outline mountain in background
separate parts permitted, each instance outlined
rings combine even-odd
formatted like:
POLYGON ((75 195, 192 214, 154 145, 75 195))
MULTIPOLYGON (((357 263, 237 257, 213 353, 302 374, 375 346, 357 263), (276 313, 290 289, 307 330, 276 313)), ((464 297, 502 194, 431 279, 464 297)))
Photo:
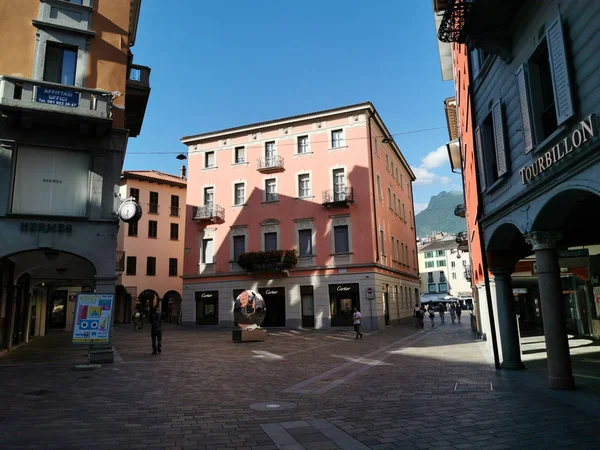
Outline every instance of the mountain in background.
POLYGON ((438 195, 432 196, 426 209, 422 211, 415 216, 416 223, 417 237, 423 238, 435 232, 445 232, 451 234, 455 234, 462 231, 466 231, 466 220, 454 215, 454 210, 457 205, 465 203, 461 192, 451 192, 441 191, 438 195))

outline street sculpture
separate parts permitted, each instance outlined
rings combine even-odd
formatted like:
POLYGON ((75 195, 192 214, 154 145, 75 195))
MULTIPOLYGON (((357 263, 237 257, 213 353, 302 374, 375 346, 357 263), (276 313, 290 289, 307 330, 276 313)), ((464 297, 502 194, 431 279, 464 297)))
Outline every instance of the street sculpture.
POLYGON ((233 342, 263 341, 266 340, 266 330, 259 327, 264 320, 266 313, 266 305, 264 300, 260 294, 252 290, 244 290, 234 301, 234 318, 237 326, 232 330, 233 342))

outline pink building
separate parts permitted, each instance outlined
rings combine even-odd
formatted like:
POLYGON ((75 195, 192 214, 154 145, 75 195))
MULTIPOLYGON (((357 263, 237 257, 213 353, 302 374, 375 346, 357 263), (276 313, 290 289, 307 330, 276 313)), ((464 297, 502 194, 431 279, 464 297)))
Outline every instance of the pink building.
POLYGON ((129 296, 125 295, 122 289, 118 287, 115 320, 122 322, 129 322, 137 299, 148 306, 160 304, 163 312, 168 314, 171 309, 175 318, 181 307, 184 237, 186 187, 185 168, 182 167, 181 177, 153 170, 131 171, 124 171, 121 177, 120 194, 122 198, 135 197, 142 207, 142 216, 139 222, 130 224, 122 223, 119 228, 117 250, 117 259, 121 264, 122 271, 117 284, 124 288, 129 296))
POLYGON ((419 282, 412 194, 414 175, 373 105, 369 102, 185 137, 181 141, 188 146, 189 168, 183 277, 183 322, 233 326, 233 300, 243 289, 255 289, 264 296, 268 314, 262 326, 308 327, 323 328, 352 325, 351 314, 354 307, 361 309, 364 329, 377 329, 412 316, 412 307, 419 297, 419 282))

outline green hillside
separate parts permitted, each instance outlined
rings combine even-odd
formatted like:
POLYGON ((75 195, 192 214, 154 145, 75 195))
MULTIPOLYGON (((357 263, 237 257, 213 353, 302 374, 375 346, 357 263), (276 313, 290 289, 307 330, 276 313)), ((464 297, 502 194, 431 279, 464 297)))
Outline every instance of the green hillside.
POLYGON ((462 192, 451 192, 441 191, 438 195, 431 197, 430 201, 426 209, 417 214, 415 218, 416 220, 417 237, 425 237, 434 232, 445 232, 450 234, 454 234, 462 231, 466 231, 466 224, 465 219, 455 216, 454 211, 456 205, 464 203, 462 192))

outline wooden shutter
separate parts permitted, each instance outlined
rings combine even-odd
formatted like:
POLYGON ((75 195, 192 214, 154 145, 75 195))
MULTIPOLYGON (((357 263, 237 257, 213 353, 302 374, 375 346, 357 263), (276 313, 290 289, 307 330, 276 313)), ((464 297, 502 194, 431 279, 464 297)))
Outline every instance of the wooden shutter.
POLYGON ((522 132, 524 144, 524 150, 526 154, 532 150, 533 146, 533 141, 531 121, 529 105, 529 101, 526 76, 527 74, 527 68, 526 63, 520 67, 516 73, 520 104, 522 132))
POLYGON ((479 73, 480 69, 480 55, 479 50, 476 49, 470 52, 470 57, 471 71, 472 81, 476 79, 479 73))
POLYGON ((507 160, 503 121, 502 105, 499 100, 494 103, 492 110, 493 130, 496 156, 496 160, 498 175, 499 178, 507 172, 507 160))
POLYGON ((571 95, 571 89, 568 70, 563 32, 560 17, 557 17, 548 28, 546 34, 547 38, 555 101, 557 120, 559 126, 573 115, 573 107, 571 95))
POLYGON ((480 191, 485 190, 486 186, 486 181, 485 164, 483 156, 484 155, 482 142, 481 131, 480 127, 475 128, 475 136, 477 151, 478 166, 480 178, 480 191))

